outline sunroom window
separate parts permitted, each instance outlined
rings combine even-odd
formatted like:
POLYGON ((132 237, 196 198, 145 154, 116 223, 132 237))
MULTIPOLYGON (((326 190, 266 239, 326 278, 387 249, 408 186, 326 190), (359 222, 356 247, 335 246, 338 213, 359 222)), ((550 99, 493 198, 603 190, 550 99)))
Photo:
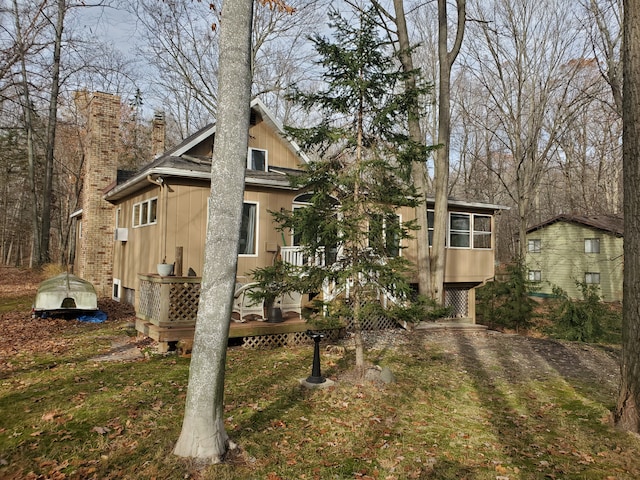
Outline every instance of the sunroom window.
POLYGON ((470 248, 470 233, 471 215, 462 213, 450 213, 449 247, 460 248, 470 248))
POLYGON ((491 216, 485 215, 473 215, 473 248, 480 249, 491 249, 491 216))

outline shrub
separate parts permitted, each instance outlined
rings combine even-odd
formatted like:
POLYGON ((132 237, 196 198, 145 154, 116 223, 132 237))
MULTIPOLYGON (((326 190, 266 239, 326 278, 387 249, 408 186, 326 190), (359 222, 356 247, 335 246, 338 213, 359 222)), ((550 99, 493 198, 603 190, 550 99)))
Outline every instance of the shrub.
POLYGON ((551 333, 556 337, 568 340, 586 342, 596 342, 604 339, 606 332, 602 325, 617 325, 616 315, 601 299, 599 287, 595 285, 590 285, 583 282, 576 282, 582 293, 583 300, 574 300, 568 297, 567 293, 558 286, 553 288, 553 293, 558 297, 557 306, 552 312, 553 327, 551 333))
POLYGON ((528 296, 533 287, 526 277, 526 270, 523 264, 519 262, 509 266, 507 270, 507 277, 505 281, 495 280, 477 289, 477 313, 482 322, 492 327, 510 328, 519 331, 530 327, 533 314, 533 300, 528 296))
POLYGON ((405 305, 394 305, 389 308, 386 313, 389 317, 393 319, 401 325, 418 323, 422 321, 434 321, 438 319, 447 317, 451 314, 452 308, 438 305, 433 299, 423 295, 417 295, 412 301, 405 305))

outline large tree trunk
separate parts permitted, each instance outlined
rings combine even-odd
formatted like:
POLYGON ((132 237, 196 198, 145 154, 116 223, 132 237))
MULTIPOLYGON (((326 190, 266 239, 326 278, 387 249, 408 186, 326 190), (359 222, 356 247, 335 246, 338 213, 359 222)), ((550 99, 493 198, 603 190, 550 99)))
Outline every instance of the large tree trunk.
MULTIPOLYGON (((419 229, 416 233, 417 251, 417 262, 419 293, 425 295, 429 295, 431 291, 430 286, 430 267, 427 210, 426 198, 428 189, 428 180, 426 158, 419 161, 414 161, 411 171, 412 175, 412 180, 418 194, 422 195, 425 201, 416 207, 416 218, 419 229)), ((413 72, 414 68, 404 9, 404 0, 394 0, 395 20, 397 28, 399 48, 400 52, 399 57, 405 72, 413 72)), ((425 140, 420 127, 420 115, 417 102, 412 105, 408 113, 408 121, 409 137, 413 142, 425 144, 425 140)), ((416 89, 416 80, 415 75, 410 75, 405 82, 407 91, 416 89)))
MULTIPOLYGON (((415 161, 412 165, 412 179, 418 194, 423 195, 425 200, 416 209, 416 218, 419 229, 416 233, 417 251, 417 261, 419 293, 427 296, 430 292, 430 269, 427 212, 426 198, 428 187, 428 180, 426 158, 421 161, 415 161)), ((394 0, 395 19, 398 32, 398 39, 401 63, 405 72, 413 72, 414 69, 404 9, 404 0, 394 0)), ((416 102, 408 113, 408 126, 410 139, 415 142, 424 144, 425 140, 420 127, 420 114, 416 102)), ((416 77, 412 75, 406 79, 406 89, 410 90, 416 88, 416 77)))
POLYGON ((614 417, 617 427, 640 433, 640 222, 640 193, 637 186, 640 181, 640 3, 629 0, 624 1, 623 80, 623 171, 624 193, 624 262, 623 309, 621 374, 621 387, 614 417))
POLYGON ((440 304, 444 304, 444 280, 446 251, 445 253, 447 225, 449 178, 450 104, 450 84, 451 68, 459 52, 464 34, 466 7, 466 0, 457 0, 458 19, 455 43, 450 52, 448 48, 448 28, 447 5, 446 0, 438 0, 438 48, 439 70, 438 121, 438 142, 439 148, 436 153, 435 168, 435 201, 433 246, 431 252, 431 296, 440 304))
POLYGON ((224 428, 223 401, 226 352, 237 263, 237 256, 244 188, 244 175, 247 153, 251 89, 251 28, 253 12, 253 0, 224 0, 222 11, 219 68, 219 99, 216 135, 213 155, 211 189, 202 286, 196 325, 184 419, 181 433, 174 450, 175 455, 194 458, 213 463, 221 462, 230 445, 229 438, 224 428))

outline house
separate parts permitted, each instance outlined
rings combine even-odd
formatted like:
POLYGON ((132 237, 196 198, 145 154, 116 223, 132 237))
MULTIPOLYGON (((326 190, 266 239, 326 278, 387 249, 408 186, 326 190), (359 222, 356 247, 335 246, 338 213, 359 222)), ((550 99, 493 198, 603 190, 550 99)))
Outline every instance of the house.
POLYGON ((537 294, 550 295, 554 286, 558 286, 567 292, 569 297, 581 299, 582 294, 578 283, 600 286, 600 294, 605 301, 622 301, 623 269, 623 218, 611 216, 588 216, 560 215, 527 229, 527 251, 525 262, 528 272, 529 280, 535 283, 537 294))
MULTIPOLYGON (((149 292, 157 292, 161 285, 172 282, 182 285, 197 284, 203 268, 208 199, 211 187, 210 170, 216 125, 209 125, 159 156, 140 170, 127 176, 118 176, 112 167, 112 183, 99 190, 101 213, 108 212, 111 223, 109 227, 102 226, 97 235, 110 244, 98 248, 112 255, 109 272, 112 298, 134 304, 140 316, 153 316, 139 312, 156 311, 161 300, 148 300, 149 292), (157 263, 174 263, 178 270, 174 280, 156 275, 157 263), (195 273, 195 277, 187 277, 187 271, 195 273)), ((294 208, 307 202, 308 194, 292 188, 287 174, 295 174, 308 159, 295 143, 287 139, 282 126, 258 99, 251 103, 251 120, 245 179, 245 193, 238 259, 237 279, 243 283, 250 280, 253 269, 271 265, 277 255, 290 262, 298 263, 304 260, 292 232, 278 230, 270 212, 294 208)), ((445 279, 445 301, 453 307, 455 316, 475 321, 475 297, 473 289, 494 276, 495 246, 495 216, 503 207, 490 204, 450 200, 445 279)), ((413 239, 396 252, 414 262, 417 246, 413 239)), ((398 222, 415 218, 415 209, 403 208, 398 211, 398 222)), ((197 305, 197 286, 196 290, 183 294, 179 301, 197 305)), ((98 211, 94 206, 83 210, 77 219, 83 223, 98 211)), ((428 199, 428 207, 433 209, 433 199, 428 199)), ((174 313, 168 315, 167 324, 171 323, 174 313)), ((429 210, 429 222, 433 221, 433 211, 429 210)), ((76 271, 83 271, 82 265, 76 265, 76 271)), ((79 245, 87 238, 78 238, 79 245)))

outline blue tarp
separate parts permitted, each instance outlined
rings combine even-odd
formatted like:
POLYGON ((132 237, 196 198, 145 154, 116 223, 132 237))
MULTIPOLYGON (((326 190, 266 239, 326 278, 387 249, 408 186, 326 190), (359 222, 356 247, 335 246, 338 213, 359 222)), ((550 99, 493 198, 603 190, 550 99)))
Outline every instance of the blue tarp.
POLYGON ((89 323, 104 323, 107 319, 107 315, 105 312, 98 310, 99 311, 85 313, 77 317, 78 321, 89 323))

